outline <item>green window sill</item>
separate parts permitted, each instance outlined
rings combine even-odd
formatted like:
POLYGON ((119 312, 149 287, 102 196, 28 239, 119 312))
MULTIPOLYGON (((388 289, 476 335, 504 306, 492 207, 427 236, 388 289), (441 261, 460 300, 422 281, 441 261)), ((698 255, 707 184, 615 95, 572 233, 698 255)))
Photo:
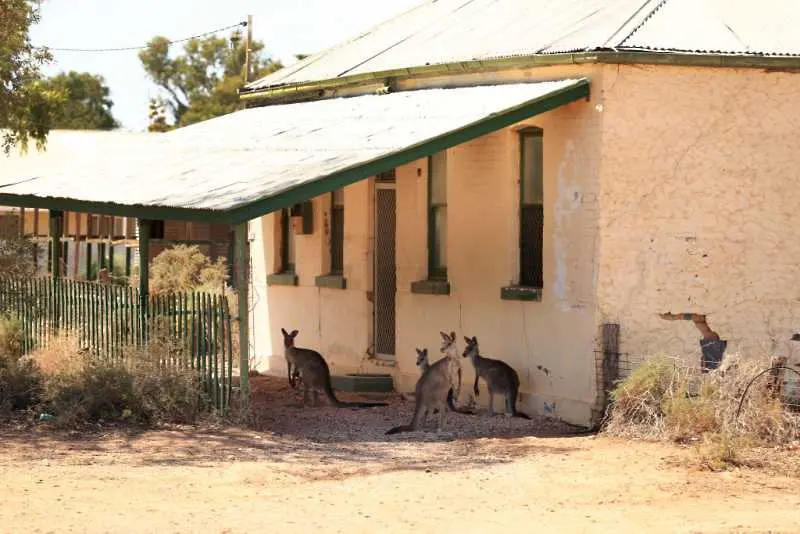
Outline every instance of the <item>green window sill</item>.
POLYGON ((525 286, 510 286, 501 288, 501 300, 526 301, 533 301, 540 302, 542 299, 542 288, 538 288, 525 286))
POLYGON ((315 285, 318 287, 334 289, 346 289, 346 279, 342 275, 334 274, 329 274, 325 275, 322 275, 315 277, 315 285))
POLYGON ((296 274, 292 272, 286 272, 284 273, 275 273, 268 275, 267 280, 267 285, 270 286, 298 286, 298 278, 296 274))
POLYGON ((419 281, 411 282, 411 292, 418 294, 445 295, 450 295, 450 283, 446 280, 423 280, 419 281))

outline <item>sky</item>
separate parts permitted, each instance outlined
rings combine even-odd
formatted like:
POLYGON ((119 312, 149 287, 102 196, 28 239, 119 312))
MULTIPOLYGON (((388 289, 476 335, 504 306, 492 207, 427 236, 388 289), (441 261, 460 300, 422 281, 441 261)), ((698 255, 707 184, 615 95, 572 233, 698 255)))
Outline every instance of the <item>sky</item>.
MULTIPOLYGON (((54 48, 113 48, 145 45, 153 36, 160 35, 175 40, 245 21, 248 15, 253 15, 253 39, 264 41, 267 54, 288 64, 294 62, 294 54, 317 52, 357 35, 371 26, 419 4, 423 0, 259 0, 139 0, 135 2, 115 2, 107 0, 44 0, 40 23, 31 28, 31 40, 36 45, 54 48)), ((158 89, 148 80, 135 51, 95 53, 53 51, 55 61, 43 70, 48 75, 70 70, 85 71, 102 75, 110 89, 114 104, 113 113, 125 129, 141 131, 146 129, 149 100, 160 94, 158 89)), ((174 52, 180 52, 179 44, 174 46, 174 52)))

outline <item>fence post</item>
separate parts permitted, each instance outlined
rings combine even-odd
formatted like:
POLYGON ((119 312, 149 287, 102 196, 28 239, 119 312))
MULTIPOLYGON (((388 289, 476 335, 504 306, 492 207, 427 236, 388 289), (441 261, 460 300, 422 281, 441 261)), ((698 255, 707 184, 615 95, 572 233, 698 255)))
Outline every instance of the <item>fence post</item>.
POLYGON ((142 341, 146 344, 147 334, 147 325, 149 294, 149 244, 151 229, 151 221, 146 219, 138 219, 139 229, 138 241, 139 249, 139 285, 140 307, 140 319, 142 327, 142 341))
POLYGON ((249 413, 250 396, 249 375, 249 336, 248 325, 249 321, 248 290, 249 283, 248 278, 249 255, 248 240, 248 222, 236 225, 235 232, 235 241, 234 245, 236 261, 236 276, 238 300, 238 316, 240 364, 240 388, 245 410, 249 413))

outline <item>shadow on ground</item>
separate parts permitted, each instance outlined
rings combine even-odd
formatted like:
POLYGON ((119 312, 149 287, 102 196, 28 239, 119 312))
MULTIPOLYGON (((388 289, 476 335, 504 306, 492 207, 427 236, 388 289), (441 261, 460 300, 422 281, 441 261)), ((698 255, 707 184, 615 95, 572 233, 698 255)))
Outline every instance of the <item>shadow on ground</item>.
POLYGON ((336 479, 395 471, 427 470, 433 472, 465 470, 512 462, 522 456, 568 454, 581 448, 580 440, 562 439, 574 434, 574 429, 549 419, 535 417, 530 421, 499 416, 448 414, 443 431, 421 431, 391 436, 384 435, 388 428, 409 422, 414 403, 394 398, 389 406, 364 409, 340 409, 324 406, 299 408, 297 394, 282 381, 269 377, 257 377, 253 386, 254 428, 211 426, 173 426, 150 430, 127 428, 106 428, 91 432, 59 432, 45 425, 29 424, 0 427, 0 463, 46 461, 77 465, 117 463, 138 466, 169 466, 218 467, 220 463, 265 462, 292 476, 315 480, 336 479))

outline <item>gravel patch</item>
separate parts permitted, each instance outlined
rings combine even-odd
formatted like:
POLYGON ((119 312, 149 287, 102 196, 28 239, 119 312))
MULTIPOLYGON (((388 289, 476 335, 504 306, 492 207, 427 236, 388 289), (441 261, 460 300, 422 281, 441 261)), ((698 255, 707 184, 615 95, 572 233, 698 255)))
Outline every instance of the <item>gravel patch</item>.
POLYGON ((446 412, 442 432, 435 432, 435 416, 430 417, 424 430, 388 436, 384 432, 395 426, 410 423, 414 410, 414 402, 399 395, 335 393, 340 400, 349 401, 388 402, 389 406, 357 409, 330 407, 321 397, 318 406, 302 406, 302 389, 292 390, 286 378, 262 375, 251 378, 255 427, 279 435, 289 436, 322 443, 341 442, 368 442, 387 443, 410 442, 445 442, 459 439, 504 438, 532 436, 545 437, 573 435, 577 433, 577 428, 553 418, 529 413, 531 420, 498 415, 490 417, 486 409, 478 409, 476 415, 468 415, 446 412))

